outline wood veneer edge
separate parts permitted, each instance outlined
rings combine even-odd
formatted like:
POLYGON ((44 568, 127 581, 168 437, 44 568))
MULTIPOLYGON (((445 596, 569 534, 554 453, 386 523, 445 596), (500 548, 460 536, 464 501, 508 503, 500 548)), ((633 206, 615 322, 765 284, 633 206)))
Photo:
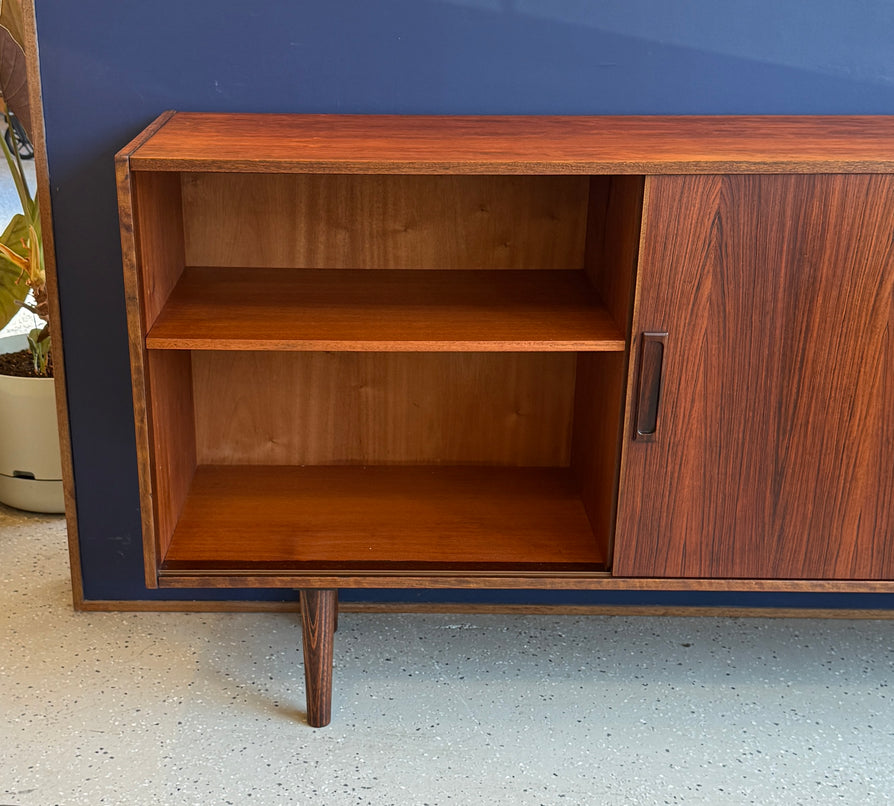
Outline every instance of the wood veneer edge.
POLYGON ((894 580, 766 579, 710 578, 660 578, 614 577, 602 571, 582 575, 572 572, 497 574, 484 572, 464 575, 443 573, 331 572, 286 573, 273 570, 266 572, 233 571, 163 572, 159 577, 159 587, 171 589, 194 588, 217 589, 266 588, 271 589, 330 588, 353 589, 431 589, 580 590, 648 591, 774 593, 894 593, 894 580))
POLYGON ((147 588, 153 589, 158 586, 156 574, 157 564, 155 516, 152 493, 152 471, 150 458, 149 414, 147 358, 142 336, 143 328, 142 297, 140 289, 140 268, 136 240, 136 219, 134 191, 130 166, 129 150, 136 147, 154 131, 161 127, 174 113, 166 112, 115 157, 115 164, 128 336, 134 415, 134 431, 138 468, 144 581, 147 588))
POLYGON ((617 532, 618 508, 621 490, 620 486, 625 458, 626 444, 626 435, 631 424, 630 405, 632 399, 632 374, 635 361, 633 349, 635 338, 634 324, 638 317, 638 308, 640 297, 640 258, 644 227, 643 223, 649 206, 651 184, 650 177, 643 176, 641 186, 637 188, 636 199, 638 203, 638 218, 636 224, 636 242, 633 255, 632 264, 629 268, 632 274, 622 330, 625 342, 622 395, 620 416, 617 431, 617 444, 615 452, 615 469, 611 511, 611 526, 606 550, 607 568, 610 572, 614 567, 614 555, 617 532))
POLYGON ((702 175, 725 174, 857 174, 894 173, 894 160, 852 160, 842 159, 792 160, 719 160, 617 161, 609 160, 572 162, 542 161, 507 162, 498 160, 467 162, 444 160, 421 160, 409 163, 362 159, 342 160, 239 160, 223 161, 216 159, 194 158, 172 159, 135 156, 133 165, 136 170, 161 172, 234 173, 366 174, 423 175, 520 175, 541 174, 564 175, 702 175))
POLYGON ((609 559, 611 569, 617 569, 617 549, 624 542, 618 540, 618 514, 621 503, 621 484, 624 477, 630 441, 632 440, 633 407, 636 384, 635 374, 639 363, 636 353, 639 343, 637 329, 639 325, 639 307, 641 296, 641 261, 644 253, 643 246, 647 231, 646 225, 651 202, 652 184, 652 177, 646 175, 644 179, 638 241, 636 250, 631 307, 629 313, 627 342, 629 346, 626 358, 626 388, 619 441, 618 465, 615 502, 609 559))
POLYGON ((365 339, 316 339, 312 341, 264 339, 215 339, 151 337, 147 338, 147 350, 168 351, 172 350, 193 351, 290 352, 362 352, 373 353, 390 352, 431 353, 444 352, 519 353, 568 352, 619 353, 624 351, 625 345, 621 339, 604 339, 597 342, 562 340, 517 341, 499 340, 494 341, 480 340, 469 341, 449 340, 388 340, 376 341, 365 339))
POLYGON ((116 153, 115 158, 115 162, 124 161, 129 161, 133 154, 138 148, 155 134, 176 114, 176 110, 166 110, 160 114, 146 127, 139 132, 132 140, 116 153))
POLYGON ((50 313, 49 322, 54 360, 54 383, 62 472, 62 478, 73 603, 76 609, 84 602, 83 577, 81 564, 71 440, 66 381, 59 289, 55 256, 53 223, 40 68, 39 49, 36 23, 35 0, 23 0, 24 45, 31 116, 31 139, 33 144, 37 187, 36 196, 40 208, 47 290, 50 313))

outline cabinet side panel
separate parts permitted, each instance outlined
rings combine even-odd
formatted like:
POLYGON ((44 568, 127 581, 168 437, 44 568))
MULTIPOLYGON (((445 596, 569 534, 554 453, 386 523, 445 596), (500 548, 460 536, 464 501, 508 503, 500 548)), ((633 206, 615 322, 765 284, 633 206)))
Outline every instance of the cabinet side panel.
POLYGON ((122 255, 134 413, 134 432, 138 469, 145 585, 149 588, 156 588, 158 563, 152 493, 148 405, 147 400, 147 356, 143 326, 142 299, 142 272, 136 244, 135 201, 133 177, 126 153, 116 158, 116 175, 122 255))
POLYGON ((163 562, 185 501, 196 469, 196 445, 190 352, 182 351, 149 351, 148 357, 149 399, 152 479, 154 495, 153 500, 156 528, 156 540, 159 562, 163 562))
POLYGON ((587 178, 578 176, 449 176, 185 174, 183 183, 187 264, 199 266, 324 268, 489 269, 578 269, 582 268, 586 219, 587 178))
POLYGON ((173 532, 171 492, 166 465, 158 466, 159 456, 181 463, 192 451, 194 468, 194 448, 187 447, 184 455, 175 456, 167 439, 170 381, 161 366, 166 363, 157 355, 154 360, 145 348, 145 334, 155 321, 184 268, 183 226, 179 175, 134 172, 127 169, 127 160, 118 162, 120 211, 127 300, 143 531, 145 575, 147 587, 156 587, 156 572, 173 532))
POLYGON ((323 465, 328 464, 484 464, 528 466, 568 466, 575 366, 574 353, 491 354, 485 353, 240 353, 194 352, 193 357, 198 455, 199 464, 323 465))
POLYGON ((656 439, 652 442, 633 441, 625 434, 614 571, 619 575, 799 579, 889 579, 894 577, 892 490, 894 483, 892 309, 894 302, 894 178, 887 176, 658 177, 653 180, 639 268, 641 295, 633 332, 667 331, 656 439))
POLYGON ((145 173, 135 172, 133 176, 135 207, 135 230, 137 250, 142 271, 141 276, 142 283, 141 294, 144 334, 151 328, 183 271, 184 265, 184 238, 179 175, 174 173, 145 173))

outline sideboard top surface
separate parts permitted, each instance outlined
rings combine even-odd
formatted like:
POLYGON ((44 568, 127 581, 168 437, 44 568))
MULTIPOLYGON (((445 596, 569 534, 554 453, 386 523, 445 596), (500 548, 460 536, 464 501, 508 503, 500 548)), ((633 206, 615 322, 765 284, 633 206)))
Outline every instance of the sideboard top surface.
POLYGON ((877 173, 894 171, 894 116, 838 116, 816 117, 772 116, 436 116, 240 114, 168 112, 117 156, 132 169, 162 171, 295 172, 325 173, 516 174, 837 173, 877 173))

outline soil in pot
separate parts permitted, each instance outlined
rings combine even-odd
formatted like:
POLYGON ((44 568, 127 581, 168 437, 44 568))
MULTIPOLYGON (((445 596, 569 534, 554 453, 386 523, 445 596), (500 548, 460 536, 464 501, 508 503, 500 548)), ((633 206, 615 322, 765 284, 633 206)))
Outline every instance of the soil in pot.
POLYGON ((33 361, 30 351, 26 349, 21 351, 10 353, 0 353, 0 375, 5 375, 15 377, 53 377, 53 367, 52 354, 49 358, 47 376, 38 376, 34 371, 33 361))

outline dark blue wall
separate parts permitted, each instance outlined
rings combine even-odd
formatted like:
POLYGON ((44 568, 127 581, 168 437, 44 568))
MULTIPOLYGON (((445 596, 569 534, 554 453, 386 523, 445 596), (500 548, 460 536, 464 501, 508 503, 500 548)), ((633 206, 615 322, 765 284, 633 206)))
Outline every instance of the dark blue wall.
MULTIPOLYGON (((85 595, 89 599, 156 599, 142 584, 137 481, 113 163, 113 154, 164 109, 279 112, 648 114, 729 113, 813 114, 894 113, 894 5, 888 0, 763 0, 734 4, 697 0, 682 4, 658 0, 452 0, 325 0, 157 0, 150 2, 39 0, 37 18, 85 595)), ((894 599, 882 596, 774 596, 666 594, 495 594, 474 594, 475 600, 773 605, 892 607, 894 599)), ((180 592, 163 598, 202 598, 202 593, 180 592)), ((442 600, 444 593, 404 594, 442 600)))

